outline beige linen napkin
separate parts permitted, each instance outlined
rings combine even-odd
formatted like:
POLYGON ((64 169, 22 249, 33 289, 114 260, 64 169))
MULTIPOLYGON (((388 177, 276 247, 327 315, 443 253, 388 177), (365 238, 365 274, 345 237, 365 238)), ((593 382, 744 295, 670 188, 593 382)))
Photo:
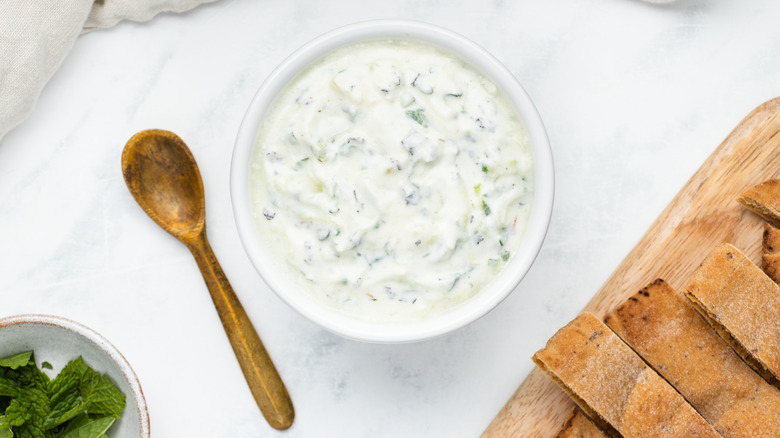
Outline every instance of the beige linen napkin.
POLYGON ((145 21, 162 11, 182 12, 211 0, 0 0, 0 139, 29 115, 43 87, 59 67, 80 34, 93 30, 112 26, 121 20, 145 21))

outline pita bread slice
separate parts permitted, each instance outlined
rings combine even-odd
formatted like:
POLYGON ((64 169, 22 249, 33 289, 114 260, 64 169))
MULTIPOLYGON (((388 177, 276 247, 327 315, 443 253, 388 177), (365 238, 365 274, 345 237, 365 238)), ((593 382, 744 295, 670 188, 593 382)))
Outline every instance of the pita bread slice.
POLYGON ((685 289, 685 295, 699 312, 732 348, 765 379, 776 387, 780 388, 780 309, 780 287, 751 262, 736 248, 729 244, 722 244, 711 253, 697 270, 685 289))
POLYGON ((560 431, 556 434, 555 438, 607 438, 611 437, 607 433, 603 431, 578 408, 574 408, 566 421, 560 431))
POLYGON ((744 192, 738 199, 741 204, 763 217, 776 227, 780 228, 780 179, 770 179, 744 192))
POLYGON ((764 229, 762 247, 762 262, 764 272, 776 283, 780 283, 780 229, 776 228, 768 223, 764 223, 764 229))
POLYGON ((589 313, 583 313, 557 332, 548 342, 545 348, 537 352, 533 357, 534 362, 550 375, 599 426, 611 433, 616 431, 626 438, 683 437, 716 437, 720 436, 667 382, 648 366, 626 344, 595 316, 589 313))
POLYGON ((685 300, 665 282, 659 279, 646 287, 606 316, 606 324, 663 377, 724 437, 742 437, 746 438, 773 437, 780 434, 780 391, 769 384, 751 369, 735 352, 685 300))

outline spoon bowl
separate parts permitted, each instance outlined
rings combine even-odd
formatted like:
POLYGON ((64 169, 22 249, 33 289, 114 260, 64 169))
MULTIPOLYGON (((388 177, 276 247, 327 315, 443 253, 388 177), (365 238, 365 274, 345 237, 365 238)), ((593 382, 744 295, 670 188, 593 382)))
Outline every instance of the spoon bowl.
POLYGON ((142 209, 161 227, 178 239, 189 239, 202 231, 205 225, 205 199, 202 181, 195 159, 186 144, 174 133, 162 130, 146 130, 140 132, 131 138, 124 150, 122 159, 125 178, 129 189, 142 209))
POLYGON ((221 268, 208 242, 205 226, 205 204, 203 184, 195 159, 186 144, 174 133, 162 130, 146 130, 138 133, 128 141, 122 155, 123 174, 129 190, 140 206, 158 225, 187 246, 196 259, 226 333, 257 405, 270 425, 277 429, 283 430, 290 427, 294 418, 294 409, 288 392, 256 331, 221 268))

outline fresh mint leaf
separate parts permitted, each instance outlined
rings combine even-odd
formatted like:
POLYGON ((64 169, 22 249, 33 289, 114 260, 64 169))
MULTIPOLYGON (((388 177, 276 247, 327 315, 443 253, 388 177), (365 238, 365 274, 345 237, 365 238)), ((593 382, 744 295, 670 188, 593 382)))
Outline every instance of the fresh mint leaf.
POLYGON ((51 395, 51 411, 44 425, 45 429, 50 429, 70 420, 80 414, 85 410, 85 403, 81 396, 80 386, 82 377, 88 368, 80 356, 67 364, 63 369, 50 383, 48 388, 51 395))
POLYGON ((23 425, 13 429, 15 438, 55 438, 54 434, 50 432, 46 432, 36 426, 29 423, 26 423, 23 425))
POLYGON ((48 384, 48 389, 53 407, 59 404, 65 399, 73 398, 74 393, 78 398, 80 380, 84 367, 83 361, 79 358, 68 363, 64 369, 48 384))
POLYGON ((3 417, 4 421, 3 426, 7 425, 10 426, 20 426, 29 419, 28 406, 21 402, 19 398, 13 398, 6 409, 3 417))
POLYGON ((31 385, 39 389, 49 395, 48 388, 50 381, 50 377, 38 368, 33 364, 27 367, 31 373, 31 385))
POLYGON ((116 420, 116 418, 108 416, 104 417, 94 418, 89 417, 88 415, 83 414, 68 424, 59 438, 98 438, 103 437, 106 432, 116 420))
POLYGON ((0 367, 0 430, 0 438, 105 438, 105 432, 120 416, 126 404, 126 397, 110 379, 91 368, 79 357, 71 361, 53 380, 35 365, 32 351, 0 359, 5 364, 0 367))
POLYGON ((1 358, 0 359, 0 366, 9 368, 14 369, 25 366, 31 363, 31 359, 34 351, 27 351, 25 352, 19 353, 1 358))
POLYGON ((31 423, 37 427, 42 427, 50 413, 50 401, 47 393, 38 388, 33 386, 20 388, 19 396, 14 400, 19 401, 24 411, 25 424, 31 423))
POLYGON ((0 430, 9 429, 13 426, 18 425, 23 423, 23 419, 20 421, 14 421, 14 423, 19 423, 17 424, 13 424, 12 421, 14 417, 12 417, 8 415, 0 415, 0 430))
POLYGON ((50 429, 60 425, 74 418, 85 411, 94 414, 119 418, 126 404, 125 395, 111 382, 110 378, 95 371, 84 363, 80 357, 71 361, 49 385, 52 403, 51 412, 45 423, 45 428, 50 429))
POLYGON ((85 405, 82 401, 77 388, 75 390, 61 397, 57 404, 52 404, 50 413, 43 425, 44 428, 48 430, 58 426, 74 418, 85 411, 85 405))
POLYGON ((70 421, 60 432, 62 435, 80 427, 85 424, 91 421, 89 415, 85 413, 81 413, 70 421))
POLYGON ((125 394, 120 391, 113 383, 107 375, 98 376, 97 382, 93 380, 89 388, 91 392, 86 392, 82 389, 82 398, 86 400, 87 410, 90 414, 97 414, 110 416, 115 418, 119 418, 126 404, 125 394))
POLYGON ((18 384, 14 381, 4 376, 0 376, 0 396, 14 397, 18 396, 18 384))
POLYGON ((14 369, 0 367, 0 376, 3 376, 16 382, 19 387, 29 386, 33 386, 45 391, 46 391, 49 381, 49 377, 35 366, 35 362, 30 362, 30 364, 14 369))

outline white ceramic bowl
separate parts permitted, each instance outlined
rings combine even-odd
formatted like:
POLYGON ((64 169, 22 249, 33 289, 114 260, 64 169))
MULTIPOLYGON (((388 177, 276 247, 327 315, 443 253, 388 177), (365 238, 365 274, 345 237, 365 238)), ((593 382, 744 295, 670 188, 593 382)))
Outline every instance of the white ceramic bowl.
POLYGON ((357 340, 384 343, 412 342, 436 337, 467 325, 489 312, 512 292, 530 268, 541 247, 549 224, 553 202, 554 180, 553 162, 548 138, 540 117, 529 97, 515 78, 499 61, 473 42, 457 34, 439 27, 415 21, 379 20, 358 23, 340 28, 322 35, 303 46, 281 63, 263 83, 249 106, 238 133, 232 159, 230 188, 235 218, 240 238, 253 265, 272 290, 285 302, 304 316, 332 332, 357 340), (473 297, 455 309, 427 319, 402 323, 375 323, 354 319, 327 307, 296 288, 289 279, 273 268, 272 256, 261 243, 251 209, 249 183, 250 158, 261 120, 279 92, 300 72, 317 60, 336 49, 356 42, 388 38, 418 40, 435 45, 459 55, 496 84, 516 107, 524 122, 529 136, 535 166, 534 197, 531 215, 521 248, 515 252, 501 274, 473 297))
POLYGON ((111 438, 150 438, 149 417, 145 400, 140 384, 134 372, 127 361, 111 343, 98 333, 78 323, 61 317, 44 315, 18 315, 0 319, 0 358, 24 351, 34 350, 36 362, 39 368, 44 360, 53 366, 53 372, 48 374, 53 377, 70 361, 80 356, 94 370, 109 376, 118 387, 126 396, 126 406, 121 416, 110 428, 107 436, 111 438))

